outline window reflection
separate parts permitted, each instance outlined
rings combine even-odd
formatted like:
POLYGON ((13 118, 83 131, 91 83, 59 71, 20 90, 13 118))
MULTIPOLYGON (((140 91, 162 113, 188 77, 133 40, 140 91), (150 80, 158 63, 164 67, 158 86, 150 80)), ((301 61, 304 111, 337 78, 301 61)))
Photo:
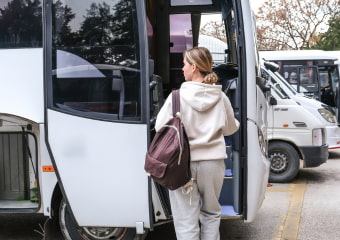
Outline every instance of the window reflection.
POLYGON ((53 58, 52 62, 53 72, 53 100, 54 106, 77 114, 112 120, 140 120, 140 79, 138 47, 138 32, 135 6, 133 1, 117 0, 106 1, 98 0, 84 0, 80 1, 72 0, 55 0, 53 6, 53 58))
POLYGON ((42 8, 40 0, 5 0, 0 2, 0 48, 23 48, 42 47, 42 8))

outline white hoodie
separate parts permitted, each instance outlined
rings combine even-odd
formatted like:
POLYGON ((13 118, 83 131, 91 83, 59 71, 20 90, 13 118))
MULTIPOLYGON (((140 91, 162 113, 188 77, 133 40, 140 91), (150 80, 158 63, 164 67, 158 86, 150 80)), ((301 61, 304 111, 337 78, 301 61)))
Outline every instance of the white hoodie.
MULTIPOLYGON (((182 121, 189 139, 189 141, 191 152, 191 161, 226 159, 226 151, 224 137, 232 134, 238 130, 239 126, 239 122, 234 117, 234 113, 228 98, 221 90, 221 85, 213 85, 190 81, 182 83, 180 90, 180 102, 182 121)), ((166 100, 157 117, 155 128, 156 132, 172 118, 172 94, 170 94, 166 100)))

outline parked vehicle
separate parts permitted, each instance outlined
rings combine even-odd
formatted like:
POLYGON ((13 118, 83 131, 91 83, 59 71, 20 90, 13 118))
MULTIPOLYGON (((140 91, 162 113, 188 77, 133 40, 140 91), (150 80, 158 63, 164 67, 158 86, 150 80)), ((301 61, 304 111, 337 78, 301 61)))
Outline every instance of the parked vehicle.
MULTIPOLYGON (((271 168, 269 177, 269 181, 282 183, 292 181, 296 176, 300 168, 300 158, 303 162, 303 168, 316 167, 324 163, 328 158, 328 146, 326 143, 326 133, 324 125, 320 120, 302 106, 298 104, 287 95, 285 95, 273 84, 271 84, 271 91, 272 97, 271 102, 271 106, 268 111, 268 138, 269 140, 268 153, 271 163, 271 168)), ((270 76, 263 74, 266 77, 270 76)))
POLYGON ((226 176, 221 197, 222 218, 237 218, 246 221, 253 221, 264 198, 269 174, 269 162, 267 158, 267 106, 265 81, 261 77, 254 37, 255 23, 248 0, 233 1, 209 0, 192 1, 186 0, 121 0, 117 1, 97 0, 52 0, 36 1, 10 0, 0 5, 0 67, 0 176, 0 212, 15 213, 40 213, 59 222, 64 239, 144 239, 150 230, 173 219, 168 197, 168 190, 153 182, 144 171, 145 154, 154 134, 155 119, 164 99, 172 89, 179 87, 183 80, 181 49, 197 46, 201 19, 217 14, 225 26, 228 45, 228 62, 238 66, 238 76, 232 102, 236 116, 241 124, 239 131, 232 136, 232 166, 227 166, 233 174, 226 176), (185 43, 176 38, 176 32, 181 36, 185 31, 185 43), (172 27, 179 27, 178 31, 172 27))
POLYGON ((322 102, 334 108, 338 122, 339 120, 339 110, 340 98, 336 97, 339 95, 339 73, 338 68, 335 62, 337 58, 330 55, 325 51, 319 50, 299 50, 293 51, 261 51, 260 54, 261 58, 265 61, 272 61, 278 64, 280 68, 279 72, 297 91, 322 102))
POLYGON ((262 74, 268 75, 269 80, 275 87, 279 91, 284 95, 287 96, 293 100, 313 114, 316 117, 325 125, 326 133, 327 138, 326 141, 328 145, 328 149, 335 149, 340 148, 340 128, 336 119, 335 113, 331 107, 321 102, 306 96, 302 93, 298 93, 295 88, 290 85, 278 72, 279 67, 275 63, 269 62, 264 62, 264 66, 262 69, 262 74))
POLYGON ((336 59, 335 63, 338 67, 339 74, 340 72, 340 52, 339 50, 337 51, 325 51, 326 54, 331 56, 335 58, 337 58, 337 61, 336 59))

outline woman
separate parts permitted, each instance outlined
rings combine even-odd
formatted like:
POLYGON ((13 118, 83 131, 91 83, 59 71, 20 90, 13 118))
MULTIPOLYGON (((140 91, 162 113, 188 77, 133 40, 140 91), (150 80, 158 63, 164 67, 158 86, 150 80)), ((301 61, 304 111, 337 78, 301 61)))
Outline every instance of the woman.
MULTIPOLYGON (((239 123, 234 117, 234 113, 229 100, 225 94, 221 91, 221 85, 215 85, 218 79, 217 75, 212 72, 212 56, 208 49, 201 47, 196 47, 183 52, 183 59, 184 65, 182 69, 186 81, 181 85, 180 92, 181 117, 189 139, 191 158, 191 162, 192 182, 181 188, 173 191, 169 191, 172 211, 177 240, 220 240, 219 232, 221 207, 218 201, 223 183, 225 167, 224 159, 226 158, 226 151, 224 137, 232 134, 238 130, 239 123)), ((157 119, 155 127, 157 131, 172 118, 172 96, 170 94, 159 113, 157 119)))

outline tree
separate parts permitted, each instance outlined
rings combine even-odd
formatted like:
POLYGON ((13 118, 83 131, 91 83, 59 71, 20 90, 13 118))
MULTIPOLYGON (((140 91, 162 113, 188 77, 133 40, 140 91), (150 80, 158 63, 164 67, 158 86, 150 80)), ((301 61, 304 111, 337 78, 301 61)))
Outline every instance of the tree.
POLYGON ((296 49, 309 48, 316 44, 318 34, 326 30, 328 26, 326 24, 330 18, 332 18, 339 14, 339 0, 307 0, 303 1, 297 0, 267 0, 259 9, 259 11, 256 17, 257 22, 258 45, 260 50, 279 50, 296 49))
POLYGON ((111 7, 106 3, 92 3, 82 23, 79 31, 79 35, 82 38, 81 45, 87 46, 88 45, 93 46, 90 48, 82 48, 83 56, 86 56, 86 59, 94 63, 105 63, 118 65, 121 64, 131 66, 136 63, 135 48, 135 42, 136 32, 134 29, 136 22, 134 22, 133 18, 136 14, 133 9, 131 1, 121 0, 116 2, 116 4, 111 7))
POLYGON ((73 13, 71 8, 66 5, 64 7, 64 5, 61 0, 57 0, 53 5, 53 16, 55 16, 54 23, 54 43, 60 45, 58 46, 63 46, 68 45, 72 43, 79 42, 79 39, 77 39, 77 34, 71 31, 70 23, 75 17, 75 13, 73 13))
POLYGON ((211 36, 218 39, 223 40, 221 41, 226 42, 226 38, 225 27, 224 23, 221 21, 211 21, 207 23, 200 29, 200 33, 204 35, 211 36))
POLYGON ((87 10, 87 14, 85 19, 81 25, 80 34, 83 38, 83 43, 92 45, 97 46, 105 45, 111 42, 112 40, 110 29, 112 25, 113 20, 112 19, 112 15, 110 12, 110 7, 107 3, 103 2, 103 4, 99 3, 92 3, 89 10, 87 10))
POLYGON ((327 31, 327 32, 320 34, 316 44, 313 48, 332 51, 333 50, 340 50, 340 27, 339 29, 340 23, 340 16, 337 16, 329 20, 329 27, 327 31))
POLYGON ((42 45, 42 11, 41 4, 40 0, 14 0, 9 2, 2 8, 0 8, 0 43, 1 47, 34 47, 42 45))

